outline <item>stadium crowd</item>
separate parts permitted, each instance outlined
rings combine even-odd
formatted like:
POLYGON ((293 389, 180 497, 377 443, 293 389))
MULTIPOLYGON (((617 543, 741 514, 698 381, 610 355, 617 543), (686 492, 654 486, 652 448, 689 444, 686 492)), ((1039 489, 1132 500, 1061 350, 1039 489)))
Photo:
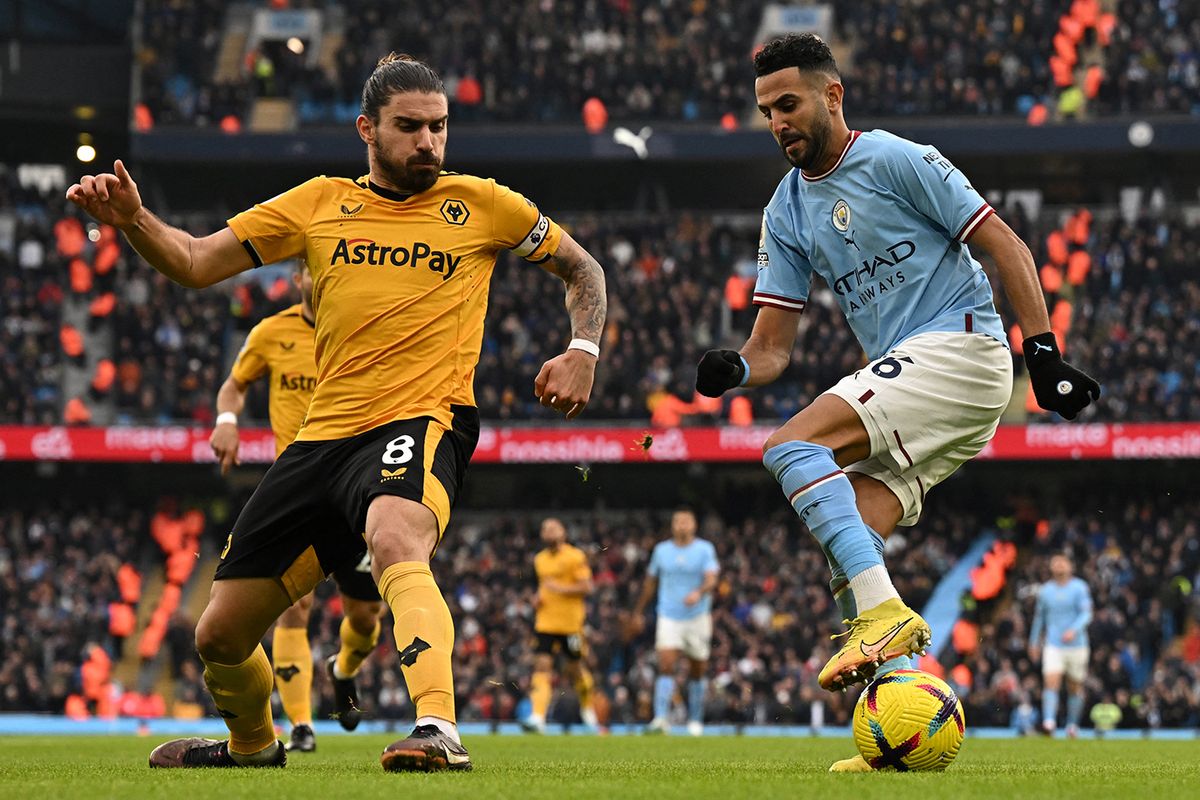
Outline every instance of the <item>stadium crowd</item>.
MULTIPOLYGON (((74 422, 72 402, 112 408, 108 418, 121 423, 212 422, 214 395, 245 332, 260 319, 296 301, 285 273, 253 274, 198 293, 175 285, 145 265, 111 229, 85 228, 59 198, 18 189, 14 181, 0 179, 0 282, 5 288, 0 337, 0 424, 74 422), (83 397, 64 397, 62 372, 65 362, 81 363, 94 346, 101 360, 83 397), (76 302, 87 310, 85 324, 68 326, 63 302, 76 302)), ((590 419, 646 420, 665 427, 730 419, 736 423, 787 418, 864 361, 829 291, 817 280, 788 370, 771 386, 711 401, 694 394, 694 366, 705 349, 742 345, 753 321, 752 293, 758 225, 753 215, 680 212, 649 216, 583 215, 562 218, 577 240, 600 258, 609 275, 610 311, 590 419)), ((1043 284, 1068 356, 1095 375, 1105 388, 1101 400, 1082 414, 1089 421, 1183 421, 1200 419, 1200 285, 1192 267, 1200 261, 1200 221, 1180 207, 1127 220, 1111 209, 1092 219, 1069 255, 1059 231, 1061 215, 1045 215, 1032 222, 1016 204, 1003 215, 1032 247, 1038 265, 1070 260, 1070 268, 1042 266, 1043 284)), ((498 260, 475 386, 482 417, 494 421, 548 421, 552 416, 528 391, 539 367, 566 343, 561 283, 507 253, 498 260)), ((257 385, 252 391, 245 418, 266 421, 265 392, 257 385)), ((1026 406, 1032 421, 1047 419, 1035 406, 1026 406)), ((1003 318, 1014 319, 997 292, 1003 318)))
POLYGON ((1095 611, 1089 628, 1090 662, 1085 688, 1088 709, 1105 702, 1119 709, 1121 728, 1200 727, 1200 567, 1200 529, 1196 521, 1200 503, 1163 492, 1137 492, 1115 499, 1110 495, 1072 496, 1069 507, 1061 501, 1046 502, 1044 510, 1025 509, 1035 518, 1018 537, 1024 557, 1012 574, 1011 604, 1000 604, 998 614, 972 608, 967 617, 978 621, 978 634, 961 653, 948 652, 943 660, 950 665, 965 664, 966 672, 950 671, 952 685, 964 696, 969 720, 976 724, 1009 724, 1026 733, 1039 721, 1040 666, 1029 659, 1028 638, 1038 589, 1049 577, 1049 557, 1065 551, 1074 560, 1075 572, 1090 587, 1095 611))
POLYGON ((82 692, 84 683, 92 678, 82 666, 92 661, 92 649, 98 647, 104 651, 104 662, 120 658, 124 639, 110 633, 110 604, 122 600, 118 576, 123 564, 138 563, 144 548, 152 547, 146 511, 120 502, 93 505, 69 502, 65 496, 35 504, 6 503, 0 510, 0 710, 62 713, 69 695, 82 692))
MULTIPOLYGON (((942 673, 961 695, 970 725, 1032 728, 1040 678, 1027 652, 1033 593, 1044 578, 1049 554, 1070 551, 1096 602, 1087 706, 1111 702, 1121 711, 1121 728, 1200 726, 1200 592, 1200 540, 1195 503, 1132 491, 1073 505, 1070 512, 1021 497, 1018 511, 1000 522, 1003 535, 1018 543, 1021 555, 1006 592, 990 609, 968 608, 964 619, 979 621, 978 644, 961 652, 947 645, 938 664, 924 658, 921 667, 942 673)), ((845 725, 857 695, 831 695, 818 688, 815 675, 831 652, 830 636, 842 628, 828 589, 825 557, 790 514, 766 492, 737 514, 704 509, 699 534, 715 543, 723 569, 714 599, 714 635, 706 718, 711 723, 845 725)), ((151 535, 156 509, 116 503, 55 508, 17 503, 0 515, 0 606, 5 614, 0 636, 0 710, 61 711, 66 698, 82 689, 98 645, 114 663, 122 656, 122 638, 112 636, 111 606, 122 590, 115 578, 119 563, 147 564, 157 551, 151 535)), ((461 720, 508 721, 521 716, 532 662, 533 566, 542 515, 525 512, 462 510, 433 564, 457 623, 455 666, 461 720)), ((613 725, 648 720, 655 672, 652 633, 630 643, 620 634, 643 579, 652 545, 665 536, 664 512, 564 513, 572 541, 588 553, 597 587, 588 604, 589 657, 601 692, 600 718, 613 725)), ((948 486, 941 489, 921 523, 890 538, 886 555, 898 589, 913 606, 922 608, 938 582, 991 520, 981 520, 974 496, 948 486)), ((191 622, 182 609, 172 618, 163 642, 163 664, 176 679, 172 704, 115 708, 134 715, 211 713, 193 650, 191 622)), ((413 713, 396 665, 389 624, 381 640, 358 676, 363 710, 372 717, 401 722, 413 713)), ((321 585, 309 626, 316 662, 337 649, 340 600, 329 583, 321 585)), ((551 722, 577 722, 577 709, 570 689, 561 687, 551 722)), ((319 677, 315 710, 322 719, 334 711, 330 687, 319 677)))
MULTIPOLYGON (((654 3, 554 0, 435 2, 399 9, 380 0, 300 1, 282 4, 294 8, 341 6, 345 25, 341 40, 355 44, 324 51, 314 61, 308 52, 295 53, 279 42, 265 42, 247 54, 234 79, 215 80, 227 4, 213 0, 191 3, 147 2, 140 40, 141 101, 146 123, 216 125, 226 118, 244 119, 254 97, 292 97, 302 124, 349 123, 356 117, 362 84, 379 56, 394 49, 427 60, 443 73, 456 121, 578 123, 585 100, 597 97, 614 121, 668 121, 717 123, 726 113, 740 119, 753 112, 751 52, 765 2, 659 0, 654 3)), ((990 1, 909 3, 875 0, 854 6, 834 5, 833 38, 848 55, 843 62, 851 106, 860 115, 1026 115, 1034 106, 1062 104, 1063 116, 1071 116, 1074 100, 1062 101, 1051 60, 1061 46, 1056 39, 1067 6, 1026 0, 998 5, 990 1)), ((1076 37, 1084 53, 1061 70, 1098 68, 1103 78, 1091 92, 1091 114, 1200 113, 1200 18, 1192 1, 1123 0, 1100 38, 1094 23, 1076 37)))
POLYGON ((46 197, 35 189, 24 189, 8 172, 0 171, 0 422, 27 424, 53 424, 61 419, 61 350, 57 342, 61 319, 64 269, 53 246, 53 218, 46 210, 46 197))

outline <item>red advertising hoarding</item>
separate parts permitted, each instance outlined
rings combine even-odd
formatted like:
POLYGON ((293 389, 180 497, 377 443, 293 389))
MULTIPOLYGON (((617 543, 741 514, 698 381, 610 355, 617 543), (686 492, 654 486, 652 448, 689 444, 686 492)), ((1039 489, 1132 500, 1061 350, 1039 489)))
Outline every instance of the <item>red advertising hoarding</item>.
MULTIPOLYGON (((566 464, 672 462, 758 462, 762 443, 774 428, 768 426, 655 429, 647 427, 593 427, 565 425, 553 427, 483 427, 473 463, 561 463, 566 464)), ((1200 458, 1200 423, 1054 425, 1003 426, 978 458, 997 460, 1072 460, 1200 458)), ((208 443, 209 429, 181 427, 66 427, 0 426, 0 461, 49 461, 207 463, 215 461, 208 443)), ((240 457, 243 463, 269 463, 274 457, 274 438, 268 429, 242 429, 240 457)))

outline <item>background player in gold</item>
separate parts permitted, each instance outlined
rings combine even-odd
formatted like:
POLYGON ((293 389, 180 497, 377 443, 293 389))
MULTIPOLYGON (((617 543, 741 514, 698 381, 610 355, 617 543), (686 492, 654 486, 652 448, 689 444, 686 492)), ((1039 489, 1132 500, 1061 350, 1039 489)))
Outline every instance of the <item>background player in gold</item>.
POLYGON ((535 621, 536 645, 530 695, 532 713, 525 723, 528 730, 544 732, 546 716, 551 700, 556 655, 565 655, 564 677, 576 688, 583 722, 594 729, 599 724, 592 703, 594 682, 585 662, 587 650, 584 632, 586 598, 593 590, 592 573, 584 552, 566 541, 566 528, 559 519, 550 517, 541 524, 541 538, 546 547, 535 555, 534 563, 538 582, 535 621))
MULTIPOLYGON (((276 458, 292 442, 302 423, 316 383, 314 321, 311 299, 314 282, 302 261, 292 278, 299 291, 301 302, 259 322, 250 332, 216 400, 218 418, 210 442, 224 475, 238 459, 237 415, 241 412, 249 385, 265 375, 269 377, 269 416, 276 443, 276 458)), ((379 617, 384 607, 370 572, 369 561, 337 569, 334 576, 340 590, 345 615, 340 627, 341 648, 326 660, 326 669, 334 689, 337 719, 345 730, 355 730, 360 720, 354 678, 363 661, 377 644, 380 630, 379 617)), ((272 646, 275 680, 284 711, 293 726, 288 751, 312 752, 316 746, 312 723, 313 660, 307 630, 313 599, 311 591, 285 611, 275 624, 272 646)))
POLYGON ((326 575, 368 552, 380 592, 393 612, 402 669, 418 717, 412 735, 387 747, 380 759, 385 770, 470 769, 470 759, 456 731, 452 669, 453 621, 428 565, 447 522, 479 433, 472 380, 481 348, 488 287, 499 250, 508 249, 564 280, 573 339, 564 352, 545 363, 533 383, 541 403, 574 419, 589 402, 606 310, 603 270, 587 252, 522 196, 492 181, 441 171, 447 137, 448 103, 441 79, 426 64, 389 55, 368 78, 356 127, 368 150, 369 174, 358 180, 317 177, 231 219, 227 228, 202 238, 167 225, 143 206, 135 183, 120 160, 112 173, 83 177, 66 195, 99 221, 118 227, 144 259, 172 280, 189 287, 204 288, 262 263, 303 255, 314 277, 317 383, 304 425, 294 441, 274 463, 236 521, 227 555, 219 564, 208 606, 197 625, 196 641, 210 691, 230 732, 230 740, 180 739, 160 745, 151 755, 151 765, 164 767, 284 765, 286 753, 274 737, 270 712, 271 668, 259 641, 275 619, 326 575))

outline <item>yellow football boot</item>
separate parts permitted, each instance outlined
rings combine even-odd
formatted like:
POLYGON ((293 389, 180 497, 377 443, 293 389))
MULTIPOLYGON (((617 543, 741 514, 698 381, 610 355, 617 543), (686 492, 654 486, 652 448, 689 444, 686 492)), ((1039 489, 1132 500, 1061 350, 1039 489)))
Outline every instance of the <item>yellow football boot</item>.
POLYGON ((875 770, 869 765, 862 756, 857 754, 851 758, 838 761, 831 765, 829 772, 870 772, 875 770))
POLYGON ((857 683, 865 683, 872 679, 878 667, 890 659, 922 652, 931 644, 931 630, 922 617, 908 607, 897 597, 863 612, 853 620, 843 620, 849 629, 831 638, 847 637, 845 643, 823 668, 818 678, 820 686, 830 691, 842 690, 857 683))

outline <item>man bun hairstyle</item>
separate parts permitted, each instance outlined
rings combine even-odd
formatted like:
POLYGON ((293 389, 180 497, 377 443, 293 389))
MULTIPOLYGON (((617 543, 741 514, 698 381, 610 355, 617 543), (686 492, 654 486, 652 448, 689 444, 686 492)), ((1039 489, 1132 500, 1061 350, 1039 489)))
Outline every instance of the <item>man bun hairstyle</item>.
POLYGON ((430 66, 408 55, 391 52, 379 61, 364 85, 361 102, 361 113, 375 123, 379 122, 381 108, 389 102, 393 94, 411 91, 445 95, 446 91, 442 79, 430 66))
POLYGON ((839 80, 841 76, 829 47, 822 38, 812 33, 788 34, 765 44, 754 56, 754 65, 756 78, 788 68, 797 68, 803 71, 816 71, 825 73, 839 80))

